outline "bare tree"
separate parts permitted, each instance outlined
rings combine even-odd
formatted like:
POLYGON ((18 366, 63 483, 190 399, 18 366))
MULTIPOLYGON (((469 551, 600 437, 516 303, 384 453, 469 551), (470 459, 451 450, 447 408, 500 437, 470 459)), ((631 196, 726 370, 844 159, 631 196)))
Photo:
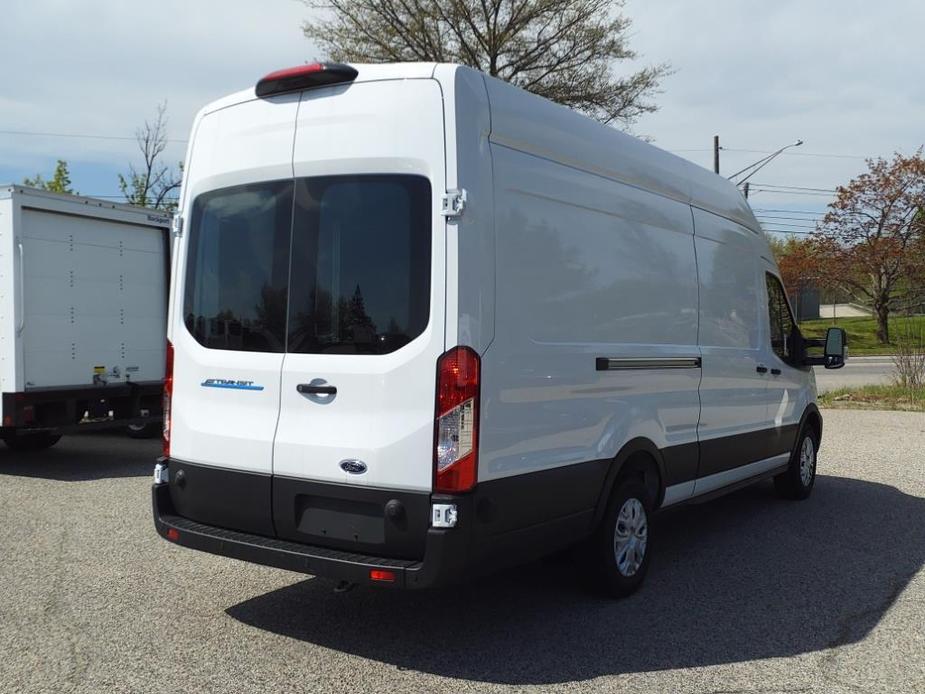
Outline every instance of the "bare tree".
POLYGON ((651 99, 658 91, 659 81, 671 72, 665 63, 618 75, 614 64, 638 57, 628 44, 629 19, 619 13, 625 0, 302 0, 319 14, 302 25, 306 36, 314 41, 335 60, 349 62, 437 61, 464 64, 582 112, 604 123, 617 122, 628 127, 641 115, 658 109, 651 99))
POLYGON ((911 156, 895 155, 891 161, 880 158, 867 160, 868 170, 837 189, 835 200, 814 234, 818 271, 857 300, 872 307, 877 321, 877 338, 880 343, 889 343, 889 317, 892 312, 907 310, 921 297, 921 288, 925 280, 925 224, 922 212, 925 208, 925 159, 921 148, 911 156))
POLYGON ((170 194, 179 189, 182 177, 182 162, 176 168, 162 163, 162 157, 168 145, 166 107, 166 101, 157 106, 156 116, 153 122, 145 121, 144 126, 136 130, 136 140, 144 162, 140 170, 135 168, 134 164, 130 164, 128 176, 118 174, 120 188, 128 203, 136 206, 171 211, 176 207, 176 202, 170 194))

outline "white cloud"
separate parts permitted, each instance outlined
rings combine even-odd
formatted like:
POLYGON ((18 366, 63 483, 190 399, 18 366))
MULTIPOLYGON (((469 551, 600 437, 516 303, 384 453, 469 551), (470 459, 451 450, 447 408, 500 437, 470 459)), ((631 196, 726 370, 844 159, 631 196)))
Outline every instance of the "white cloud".
MULTIPOLYGON (((644 118, 637 128, 667 149, 711 149, 713 135, 718 133, 725 148, 773 150, 802 137, 805 145, 778 159, 755 177, 758 181, 825 188, 844 183, 864 167, 862 159, 802 156, 806 152, 866 156, 889 156, 896 150, 910 153, 925 142, 925 82, 920 78, 925 56, 920 27, 925 26, 925 5, 917 0, 883 2, 844 0, 837 2, 783 0, 767 1, 715 0, 629 0, 625 11, 634 21, 633 45, 647 62, 670 61, 678 71, 664 82, 659 113, 644 118)), ((820 207, 826 200, 810 196, 788 199, 759 193, 752 205, 786 204, 820 207)), ((723 172, 729 174, 760 158, 761 154, 722 152, 723 172)), ((711 151, 684 153, 704 166, 712 166, 711 151)))

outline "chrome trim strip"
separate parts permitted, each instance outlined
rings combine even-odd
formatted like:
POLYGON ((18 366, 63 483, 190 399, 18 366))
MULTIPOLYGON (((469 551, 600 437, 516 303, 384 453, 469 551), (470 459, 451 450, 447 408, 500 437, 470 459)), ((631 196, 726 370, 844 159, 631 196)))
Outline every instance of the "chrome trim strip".
POLYGON ((737 467, 691 481, 681 483, 667 487, 664 493, 662 508, 682 501, 686 501, 736 483, 771 471, 787 463, 790 457, 790 453, 784 453, 773 457, 737 467))
POLYGON ((691 357, 643 358, 619 358, 597 357, 596 362, 596 370, 600 371, 611 370, 641 370, 664 369, 678 369, 701 368, 702 362, 701 357, 691 357))

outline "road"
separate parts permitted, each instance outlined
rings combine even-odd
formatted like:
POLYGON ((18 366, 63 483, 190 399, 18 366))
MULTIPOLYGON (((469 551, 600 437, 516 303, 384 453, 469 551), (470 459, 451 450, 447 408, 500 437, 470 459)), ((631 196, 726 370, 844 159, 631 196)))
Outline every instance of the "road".
POLYGON ((868 385, 890 384, 892 382, 893 368, 892 357, 861 357, 849 358, 844 367, 836 370, 828 370, 823 367, 814 367, 817 383, 818 392, 822 393, 840 388, 868 385))
POLYGON ((0 692, 508 692, 523 691, 716 693, 819 692, 925 692, 925 414, 827 411, 819 477, 813 497, 804 503, 779 501, 768 482, 708 503, 683 507, 657 517, 652 525, 656 552, 644 590, 624 601, 610 601, 589 592, 574 565, 547 561, 458 588, 415 594, 363 588, 337 595, 327 581, 198 553, 166 543, 154 534, 149 511, 149 477, 158 445, 104 434, 65 439, 54 449, 27 459, 0 450, 0 692))

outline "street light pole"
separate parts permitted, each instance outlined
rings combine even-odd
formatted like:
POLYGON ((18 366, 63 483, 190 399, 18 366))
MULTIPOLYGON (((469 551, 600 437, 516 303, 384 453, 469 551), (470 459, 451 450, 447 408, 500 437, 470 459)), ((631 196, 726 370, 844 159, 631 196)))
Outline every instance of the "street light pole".
MULTIPOLYGON (((749 174, 735 184, 748 186, 747 180, 787 149, 800 146, 804 143, 799 138, 796 142, 786 145, 763 158, 728 177, 730 181, 748 171, 749 174)), ((746 198, 748 189, 746 187, 746 198)))

